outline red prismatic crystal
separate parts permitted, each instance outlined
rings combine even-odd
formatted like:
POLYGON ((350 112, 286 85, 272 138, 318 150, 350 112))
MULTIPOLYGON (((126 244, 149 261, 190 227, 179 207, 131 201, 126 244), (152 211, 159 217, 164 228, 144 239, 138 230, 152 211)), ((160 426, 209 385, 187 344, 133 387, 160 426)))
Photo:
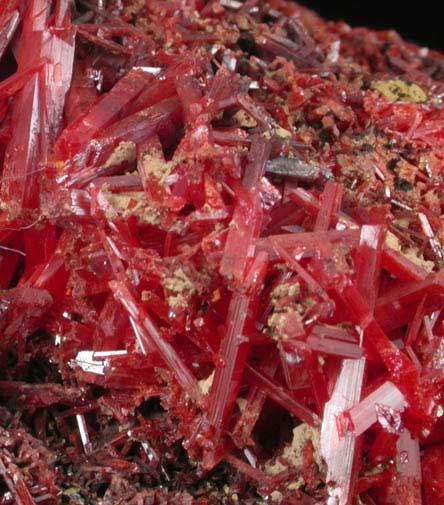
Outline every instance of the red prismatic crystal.
POLYGON ((18 1, 14 2, 6 2, 6 6, 1 13, 0 18, 0 62, 13 36, 19 24, 20 20, 20 12, 18 6, 18 1))
POLYGON ((101 130, 109 125, 117 118, 119 114, 130 102, 136 98, 147 84, 153 80, 152 76, 141 71, 131 71, 125 76, 104 96, 86 112, 68 127, 60 136, 55 147, 56 152, 63 161, 78 153, 85 148, 89 141, 99 134, 101 130))
POLYGON ((38 195, 36 189, 36 168, 40 159, 39 136, 43 134, 40 115, 41 106, 40 73, 35 72, 20 93, 14 107, 15 133, 8 146, 6 153, 1 190, 2 200, 7 203, 7 210, 14 218, 25 208, 34 208, 38 203, 38 195))

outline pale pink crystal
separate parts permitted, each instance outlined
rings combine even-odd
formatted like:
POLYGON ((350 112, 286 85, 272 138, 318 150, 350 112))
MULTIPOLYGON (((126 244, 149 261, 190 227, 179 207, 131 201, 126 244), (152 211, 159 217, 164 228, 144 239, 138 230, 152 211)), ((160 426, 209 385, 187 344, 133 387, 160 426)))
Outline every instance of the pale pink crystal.
POLYGON ((392 418, 402 412, 406 406, 405 397, 397 387, 391 381, 386 381, 358 404, 348 410, 348 415, 353 425, 355 435, 358 436, 364 432, 381 417, 382 424, 390 423, 392 418))
POLYGON ((357 435, 353 432, 347 432, 342 437, 337 428, 337 417, 348 409, 352 408, 359 402, 362 389, 366 361, 362 358, 358 360, 344 360, 331 397, 325 406, 323 420, 321 428, 321 453, 327 465, 328 505, 350 505, 353 494, 356 475, 356 457, 355 452, 357 435))

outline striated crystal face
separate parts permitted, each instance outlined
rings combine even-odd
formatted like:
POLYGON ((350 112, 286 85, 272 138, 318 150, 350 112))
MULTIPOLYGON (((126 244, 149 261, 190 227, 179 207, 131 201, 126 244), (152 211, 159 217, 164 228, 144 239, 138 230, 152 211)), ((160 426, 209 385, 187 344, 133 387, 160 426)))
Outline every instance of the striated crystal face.
POLYGON ((108 505, 218 505, 222 504, 437 505, 444 502, 444 312, 444 213, 442 198, 444 162, 443 54, 405 42, 394 31, 377 32, 326 21, 294 2, 237 0, 1 0, 0 15, 0 503, 26 505, 69 503, 108 505))

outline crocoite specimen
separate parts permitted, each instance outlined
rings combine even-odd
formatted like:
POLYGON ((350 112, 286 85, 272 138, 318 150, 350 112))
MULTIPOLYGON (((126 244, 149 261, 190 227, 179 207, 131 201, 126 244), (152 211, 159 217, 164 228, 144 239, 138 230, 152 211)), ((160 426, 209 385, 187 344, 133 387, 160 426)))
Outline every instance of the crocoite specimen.
POLYGON ((394 32, 374 32, 326 22, 307 9, 283 0, 2 0, 0 7, 0 363, 0 504, 201 505, 221 504, 436 505, 444 500, 444 208, 444 55, 405 42, 394 32))

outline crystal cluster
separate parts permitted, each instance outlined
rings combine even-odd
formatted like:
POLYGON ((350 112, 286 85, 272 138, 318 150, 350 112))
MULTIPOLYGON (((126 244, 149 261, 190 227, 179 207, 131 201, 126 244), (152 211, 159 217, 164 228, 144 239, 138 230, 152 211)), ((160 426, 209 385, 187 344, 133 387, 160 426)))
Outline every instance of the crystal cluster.
POLYGON ((325 21, 309 10, 285 0, 2 0, 0 7, 0 402, 0 505, 48 505, 60 503, 110 505, 324 504, 329 505, 436 505, 444 501, 444 206, 444 55, 403 41, 394 31, 376 32, 325 21))

